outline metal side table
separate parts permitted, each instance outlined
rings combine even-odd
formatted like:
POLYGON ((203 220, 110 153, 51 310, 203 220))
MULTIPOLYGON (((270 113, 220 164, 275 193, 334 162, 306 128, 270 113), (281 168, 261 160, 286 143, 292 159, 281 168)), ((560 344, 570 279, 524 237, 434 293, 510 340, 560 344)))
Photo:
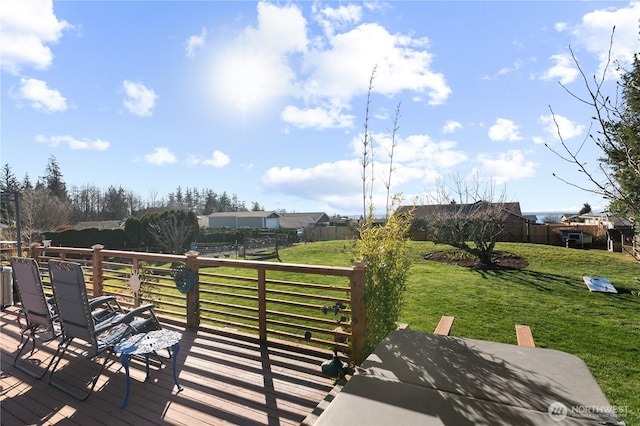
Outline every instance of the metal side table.
POLYGON ((146 364, 146 381, 149 377, 149 354, 162 349, 171 348, 173 363, 173 375, 174 381, 179 391, 183 390, 178 381, 176 369, 176 363, 177 355, 180 349, 180 341, 182 334, 172 330, 156 330, 146 333, 137 334, 127 338, 117 344, 114 349, 115 353, 120 353, 120 360, 126 371, 126 390, 125 397, 120 406, 121 409, 125 408, 128 401, 130 390, 130 385, 129 362, 133 355, 144 355, 146 364))

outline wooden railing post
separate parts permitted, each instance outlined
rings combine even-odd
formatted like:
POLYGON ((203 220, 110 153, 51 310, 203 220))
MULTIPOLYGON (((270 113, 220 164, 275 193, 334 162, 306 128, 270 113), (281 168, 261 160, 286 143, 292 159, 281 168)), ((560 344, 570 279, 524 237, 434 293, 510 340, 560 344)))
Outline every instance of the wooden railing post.
POLYGON ((261 342, 266 342, 267 338, 266 298, 266 271, 262 268, 258 268, 258 316, 259 338, 261 342))
POLYGON ((353 274, 350 279, 351 291, 351 319, 352 345, 351 360, 358 365, 364 361, 367 339, 366 326, 367 328, 366 318, 365 295, 365 264, 362 262, 355 262, 353 265, 353 274))
POLYGON ((199 265, 196 258, 199 256, 199 252, 195 251, 190 251, 186 253, 186 267, 192 271, 195 277, 195 281, 193 290, 187 293, 186 297, 187 307, 186 305, 187 317, 187 329, 196 330, 199 328, 200 320, 199 286, 199 265))
POLYGON ((93 250, 92 263, 93 279, 92 277, 93 285, 93 297, 102 296, 103 292, 103 263, 102 261, 103 257, 101 254, 101 250, 104 249, 104 245, 96 244, 91 247, 93 250))
POLYGON ((29 245, 28 253, 28 257, 29 257, 33 258, 36 262, 36 263, 40 264, 40 250, 41 246, 39 242, 34 242, 29 245))

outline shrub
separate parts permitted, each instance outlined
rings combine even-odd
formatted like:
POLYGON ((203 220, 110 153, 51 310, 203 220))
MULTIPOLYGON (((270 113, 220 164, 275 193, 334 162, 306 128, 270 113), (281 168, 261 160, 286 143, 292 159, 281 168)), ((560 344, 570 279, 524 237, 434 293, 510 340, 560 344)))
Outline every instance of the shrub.
POLYGON ((367 327, 367 337, 366 354, 370 353, 390 332, 396 329, 402 309, 404 296, 411 263, 408 251, 408 233, 411 221, 411 215, 391 215, 382 226, 375 223, 373 215, 369 214, 360 228, 360 241, 357 247, 357 258, 366 264, 365 277, 365 303, 367 327))

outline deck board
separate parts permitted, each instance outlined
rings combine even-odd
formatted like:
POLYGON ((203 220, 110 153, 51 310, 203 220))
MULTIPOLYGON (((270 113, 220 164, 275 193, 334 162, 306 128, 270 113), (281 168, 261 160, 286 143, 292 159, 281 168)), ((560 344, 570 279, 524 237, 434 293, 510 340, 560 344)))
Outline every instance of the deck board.
MULTIPOLYGON (((37 380, 11 366, 19 339, 15 307, 9 307, 0 314, 1 371, 0 384, 0 400, 2 425, 36 424, 41 425, 189 425, 299 425, 333 389, 333 380, 321 375, 320 364, 331 357, 330 353, 295 352, 277 345, 262 345, 257 342, 239 339, 213 331, 192 332, 169 325, 164 326, 182 331, 181 349, 177 358, 180 384, 185 388, 178 393, 173 383, 171 363, 151 366, 150 381, 144 382, 144 363, 135 360, 131 362, 131 391, 127 407, 121 411, 118 407, 124 396, 125 382, 124 370, 117 359, 104 371, 93 394, 85 401, 79 401, 47 384, 47 377, 37 380)), ((62 366, 61 374, 73 372, 91 374, 86 368, 98 365, 74 360, 72 364, 62 366)), ((39 346, 33 357, 45 363, 55 350, 56 342, 39 346)))

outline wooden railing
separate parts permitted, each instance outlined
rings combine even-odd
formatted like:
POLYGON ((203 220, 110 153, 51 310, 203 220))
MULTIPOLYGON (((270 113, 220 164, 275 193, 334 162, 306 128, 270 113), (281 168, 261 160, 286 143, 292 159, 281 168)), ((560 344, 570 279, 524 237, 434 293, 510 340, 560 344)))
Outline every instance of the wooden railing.
POLYGON ((90 249, 62 247, 45 247, 35 244, 29 248, 30 253, 39 263, 45 285, 49 285, 47 263, 50 258, 80 262, 84 266, 86 284, 90 296, 115 295, 126 308, 152 302, 157 315, 164 319, 184 324, 191 329, 214 328, 230 334, 254 335, 262 342, 275 342, 340 351, 357 363, 364 361, 366 342, 366 322, 364 302, 364 266, 358 262, 350 267, 339 267, 205 257, 194 251, 181 255, 175 255, 109 250, 98 244, 90 249))

